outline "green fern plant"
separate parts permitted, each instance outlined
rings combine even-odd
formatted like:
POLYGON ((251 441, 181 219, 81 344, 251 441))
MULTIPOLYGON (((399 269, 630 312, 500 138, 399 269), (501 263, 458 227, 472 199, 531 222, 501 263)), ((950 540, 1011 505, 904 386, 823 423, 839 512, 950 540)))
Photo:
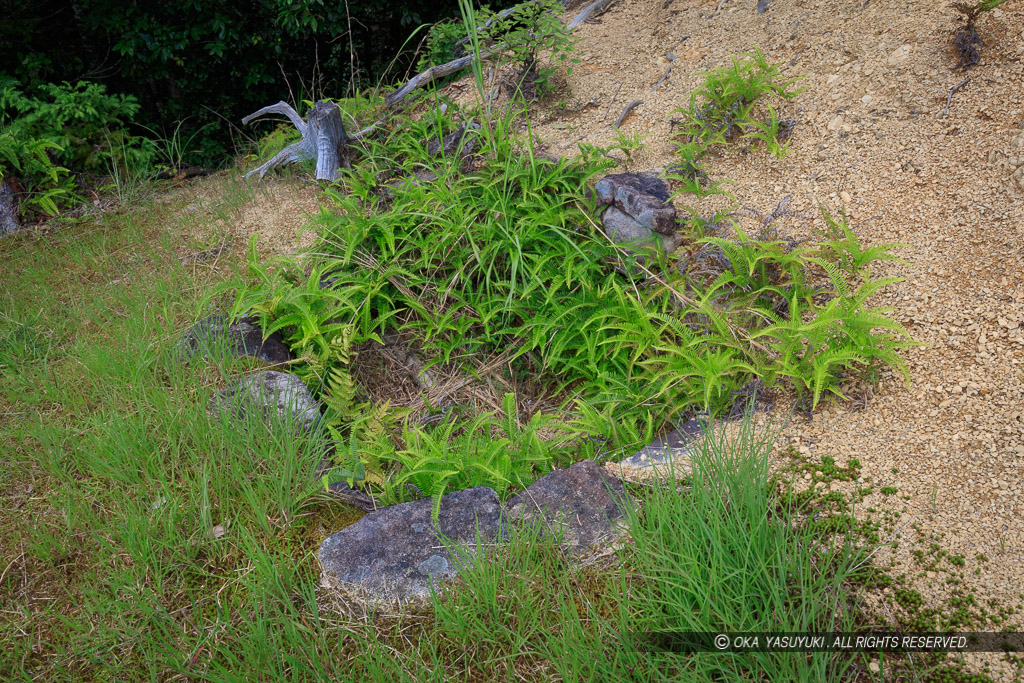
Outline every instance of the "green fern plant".
POLYGON ((675 143, 682 154, 688 147, 701 156, 716 145, 724 145, 738 136, 764 140, 771 154, 784 155, 788 144, 780 140, 782 124, 775 110, 769 106, 767 120, 761 123, 753 117, 759 101, 767 95, 784 100, 795 98, 803 89, 792 90, 792 86, 799 79, 786 79, 782 77, 779 65, 770 63, 760 48, 755 47, 752 53, 730 57, 732 65, 705 73, 702 85, 690 95, 688 105, 672 112, 681 116, 680 128, 675 135, 675 143))
POLYGON ((412 492, 433 499, 433 517, 438 518, 442 496, 449 491, 480 486, 492 487, 502 498, 514 486, 522 489, 551 468, 553 446, 539 437, 539 431, 547 426, 551 420, 537 413, 525 426, 518 426, 515 396, 507 393, 504 398, 504 415, 498 417, 483 412, 468 420, 449 419, 434 427, 407 426, 403 433, 404 448, 378 454, 381 460, 399 464, 399 470, 389 481, 383 494, 394 496, 392 502, 403 500, 412 492))
POLYGON ((782 139, 785 128, 785 123, 781 121, 776 110, 770 104, 767 108, 767 118, 761 121, 750 120, 746 123, 744 132, 741 137, 763 141, 768 152, 777 158, 783 158, 789 153, 789 145, 791 138, 782 139))
POLYGON ((824 205, 821 210, 826 225, 825 229, 817 232, 818 236, 822 238, 817 251, 818 257, 822 260, 835 263, 851 277, 861 276, 861 271, 874 261, 887 260, 905 262, 890 252, 895 249, 909 245, 902 243, 888 243, 866 246, 862 245, 859 238, 850 226, 844 209, 840 209, 839 217, 834 217, 824 205))

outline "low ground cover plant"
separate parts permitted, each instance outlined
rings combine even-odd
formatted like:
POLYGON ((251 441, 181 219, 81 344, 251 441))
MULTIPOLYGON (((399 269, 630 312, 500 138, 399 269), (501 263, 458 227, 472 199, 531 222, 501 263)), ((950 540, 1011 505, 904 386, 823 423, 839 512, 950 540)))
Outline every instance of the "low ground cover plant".
POLYGON ((727 181, 711 182, 702 160, 709 153, 740 140, 761 141, 769 153, 781 159, 788 153, 788 146, 795 122, 781 119, 779 112, 768 100, 787 101, 797 96, 802 90, 792 88, 799 79, 784 79, 779 65, 771 63, 762 51, 755 47, 753 53, 731 56, 731 65, 705 73, 702 85, 691 93, 687 104, 673 112, 674 140, 680 161, 668 172, 667 177, 680 183, 679 193, 691 193, 703 198, 709 194, 728 194, 722 185, 727 181))

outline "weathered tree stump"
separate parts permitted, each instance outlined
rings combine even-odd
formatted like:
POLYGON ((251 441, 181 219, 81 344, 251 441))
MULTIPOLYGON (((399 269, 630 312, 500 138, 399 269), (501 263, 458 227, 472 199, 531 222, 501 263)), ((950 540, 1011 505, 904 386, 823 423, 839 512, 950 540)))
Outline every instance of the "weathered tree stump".
POLYGON ((243 125, 267 113, 276 113, 286 115, 299 131, 302 137, 299 141, 285 148, 264 164, 248 173, 246 177, 257 174, 261 180, 267 172, 277 167, 311 159, 316 161, 316 180, 336 181, 339 176, 338 170, 341 165, 349 166, 342 152, 349 139, 345 131, 338 104, 321 100, 315 104, 305 123, 292 107, 283 101, 263 108, 242 119, 243 125))

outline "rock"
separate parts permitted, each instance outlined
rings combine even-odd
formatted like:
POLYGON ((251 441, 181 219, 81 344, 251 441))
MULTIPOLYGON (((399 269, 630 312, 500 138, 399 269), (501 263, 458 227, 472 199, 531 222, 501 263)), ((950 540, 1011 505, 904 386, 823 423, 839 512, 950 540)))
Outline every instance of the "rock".
POLYGON ((842 128, 844 121, 842 115, 836 115, 827 125, 827 129, 832 132, 835 132, 842 128))
POLYGON ((618 243, 635 244, 639 243, 654 242, 655 233, 612 205, 603 214, 602 221, 605 231, 609 238, 618 243))
POLYGON ((408 602, 423 602, 429 599, 431 583, 437 587, 455 577, 468 558, 452 556, 440 537, 444 537, 470 551, 474 548, 478 535, 487 542, 498 536, 501 511, 496 492, 484 486, 447 494, 442 499, 440 514, 436 525, 431 516, 433 501, 428 499, 387 507, 368 514, 352 525, 330 536, 321 545, 317 554, 322 568, 324 586, 333 590, 343 603, 365 606, 402 604, 408 602))
POLYGON ((602 217, 602 223, 605 232, 611 240, 617 243, 634 247, 654 245, 659 240, 665 253, 670 253, 679 247, 683 240, 678 234, 662 235, 653 232, 614 206, 610 206, 604 213, 602 217))
POLYGON ((632 218, 639 224, 650 231, 669 236, 674 235, 676 228, 676 208, 669 202, 670 192, 668 185, 655 174, 648 172, 616 174, 607 176, 596 184, 595 189, 599 203, 610 205, 632 218))
POLYGON ((894 66, 902 63, 906 60, 910 53, 911 49, 910 45, 905 44, 900 46, 889 55, 886 59, 887 64, 894 66))
POLYGON ((211 413, 216 415, 226 411, 239 419, 247 419, 251 411, 257 411, 267 420, 275 419, 284 420, 290 415, 295 422, 307 431, 312 430, 320 420, 319 405, 300 378, 292 374, 273 371, 265 371, 243 378, 231 386, 215 394, 211 399, 208 407, 211 413))
POLYGON ((699 419, 692 419, 680 427, 655 440, 618 464, 625 469, 641 469, 657 467, 666 468, 671 461, 673 467, 679 467, 685 471, 689 471, 688 452, 696 446, 704 436, 705 426, 699 419))
POLYGON ((557 470, 539 479, 521 493, 508 501, 505 507, 505 521, 516 524, 529 523, 542 518, 547 526, 558 524, 562 549, 573 559, 581 560, 597 547, 610 545, 622 534, 622 525, 615 523, 623 518, 623 507, 630 504, 621 481, 609 475, 592 460, 585 460, 563 470, 557 470))
POLYGON ((279 332, 275 332, 265 339, 256 317, 247 317, 228 325, 228 316, 224 314, 215 314, 200 320, 185 334, 176 347, 179 354, 187 360, 199 355, 210 358, 222 343, 229 352, 239 357, 250 357, 270 365, 285 365, 293 359, 279 332))

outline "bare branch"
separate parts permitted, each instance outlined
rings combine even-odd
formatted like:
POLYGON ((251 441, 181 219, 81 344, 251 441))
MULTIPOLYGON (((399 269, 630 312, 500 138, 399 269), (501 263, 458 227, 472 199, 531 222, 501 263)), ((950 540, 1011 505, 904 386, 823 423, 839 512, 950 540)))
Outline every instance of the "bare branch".
POLYGON ((629 114, 633 108, 643 103, 643 100, 636 100, 626 105, 621 115, 613 125, 613 127, 618 128, 623 122, 629 114))
POLYGON ((567 25, 567 29, 571 31, 581 25, 592 17, 592 15, 597 15, 607 10, 615 0, 597 0, 585 8, 572 20, 567 25))
MULTIPOLYGON (((471 65, 474 55, 467 55, 442 65, 436 65, 415 76, 399 89, 388 95, 385 99, 385 107, 392 108, 399 103, 415 90, 426 85, 435 80, 455 73, 471 65)), ((480 54, 480 60, 488 59, 493 53, 488 51, 480 54)))
POLYGON ((282 101, 277 103, 263 108, 243 118, 241 123, 248 124, 253 120, 269 113, 275 113, 283 115, 289 118, 293 124, 300 132, 304 137, 307 132, 306 124, 295 110, 287 103, 282 101))

